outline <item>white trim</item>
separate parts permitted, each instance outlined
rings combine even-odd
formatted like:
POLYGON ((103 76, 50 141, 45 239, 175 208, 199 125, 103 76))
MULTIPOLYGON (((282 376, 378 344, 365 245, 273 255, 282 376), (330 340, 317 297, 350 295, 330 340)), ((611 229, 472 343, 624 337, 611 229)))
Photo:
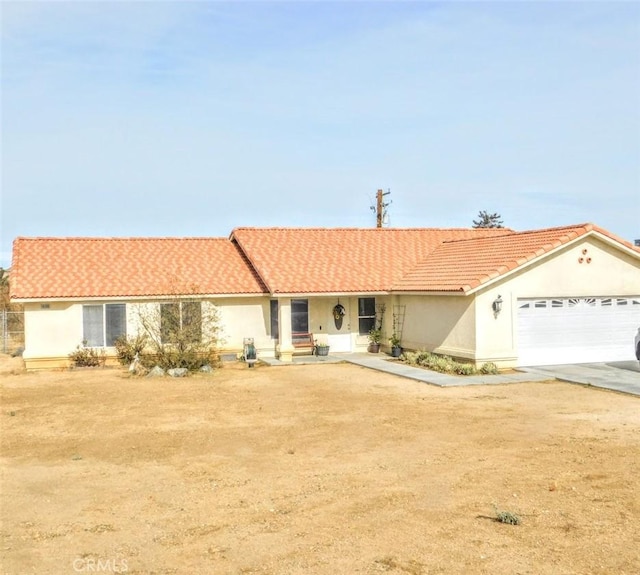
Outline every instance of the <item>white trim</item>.
POLYGON ((256 294, 162 294, 144 296, 103 296, 81 297, 57 297, 35 298, 12 298, 10 303, 44 303, 63 302, 78 303, 93 302, 97 303, 102 302, 115 302, 132 303, 140 301, 151 302, 166 300, 168 298, 176 298, 180 299, 191 298, 196 298, 200 300, 224 299, 239 298, 259 298, 270 297, 267 292, 256 294))

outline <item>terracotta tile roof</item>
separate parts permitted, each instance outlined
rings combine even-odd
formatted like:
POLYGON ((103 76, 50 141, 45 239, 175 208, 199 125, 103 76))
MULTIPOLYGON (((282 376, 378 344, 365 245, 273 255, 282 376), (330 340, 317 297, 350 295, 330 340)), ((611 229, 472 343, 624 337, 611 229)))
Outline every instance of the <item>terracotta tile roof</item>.
POLYGON ((467 292, 557 248, 575 239, 593 231, 601 234, 616 242, 620 243, 640 254, 640 250, 629 243, 592 224, 579 225, 522 232, 513 232, 495 237, 476 238, 459 241, 447 241, 442 244, 427 258, 401 279, 393 284, 394 291, 448 291, 467 292))
POLYGON ((11 281, 11 296, 18 299, 47 298, 150 296, 173 294, 175 290, 201 294, 256 294, 264 292, 264 287, 235 245, 226 238, 19 238, 14 241, 11 281))
POLYGON ((14 299, 136 297, 169 295, 177 291, 213 295, 253 294, 368 293, 398 291, 436 291, 467 292, 585 234, 597 233, 640 254, 640 249, 592 224, 580 225, 518 233, 506 228, 493 229, 289 228, 238 228, 227 238, 18 238, 14 243, 10 293, 14 299))
POLYGON ((236 228, 231 235, 231 239, 237 241, 272 293, 360 293, 389 291, 393 285, 437 248, 443 241, 469 238, 492 237, 509 233, 509 229, 461 229, 335 228, 236 228))

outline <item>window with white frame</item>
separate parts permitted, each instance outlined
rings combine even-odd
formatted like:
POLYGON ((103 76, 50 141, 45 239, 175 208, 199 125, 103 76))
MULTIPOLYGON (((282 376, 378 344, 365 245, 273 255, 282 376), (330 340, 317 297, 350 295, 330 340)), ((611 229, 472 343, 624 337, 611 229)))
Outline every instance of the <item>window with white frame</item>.
POLYGON ((126 334, 126 304, 117 303, 119 304, 107 304, 83 305, 83 341, 87 346, 94 347, 113 347, 117 338, 126 334))

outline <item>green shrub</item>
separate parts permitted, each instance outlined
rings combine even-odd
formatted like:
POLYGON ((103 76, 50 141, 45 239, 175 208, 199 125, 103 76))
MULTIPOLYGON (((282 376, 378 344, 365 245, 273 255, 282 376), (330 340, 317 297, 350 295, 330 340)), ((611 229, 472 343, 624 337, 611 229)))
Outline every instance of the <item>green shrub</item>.
POLYGON ((462 375, 466 376, 473 375, 477 373, 477 369, 471 364, 457 364, 454 366, 454 370, 457 375, 462 375))
POLYGON ((217 351, 212 349, 188 349, 176 347, 165 346, 161 353, 141 356, 141 362, 146 367, 158 365, 165 370, 176 368, 185 368, 191 371, 197 371, 205 366, 218 367, 220 363, 219 355, 217 351))
POLYGON ((449 373, 466 376, 482 374, 495 374, 499 373, 497 366, 491 362, 483 364, 478 370, 473 364, 457 362, 449 356, 436 354, 426 351, 419 351, 417 352, 407 352, 403 354, 402 359, 406 364, 420 366, 442 373, 449 373))
POLYGON ((86 341, 82 345, 78 345, 76 349, 72 352, 68 356, 74 364, 75 367, 94 367, 104 365, 106 358, 104 350, 99 353, 96 349, 90 347, 86 347, 86 341))
POLYGON ((520 517, 516 514, 509 511, 501 511, 496 508, 496 521, 507 524, 514 525, 520 525, 521 521, 520 517))
POLYGON ((143 358, 145 347, 147 346, 148 338, 143 334, 132 337, 122 336, 116 339, 115 344, 118 360, 123 365, 130 365, 137 355, 143 365, 144 363, 143 358))
MULTIPOLYGON (((157 305, 142 305, 132 308, 139 326, 139 333, 145 337, 144 353, 138 352, 140 363, 147 368, 157 365, 165 370, 176 368, 185 368, 192 372, 208 365, 214 367, 220 364, 218 347, 223 341, 220 337, 221 330, 219 312, 216 306, 209 302, 200 300, 196 286, 183 285, 182 289, 176 289, 176 293, 157 305)), ((135 346, 126 346, 127 355, 134 351, 135 346)), ((135 343, 140 346, 141 341, 135 343)))
POLYGON ((454 362, 450 357, 446 356, 434 356, 430 362, 429 362, 433 369, 442 373, 452 373, 454 370, 454 362))
POLYGON ((482 365, 479 370, 480 374, 490 375, 494 375, 499 373, 499 371, 495 363, 491 362, 487 362, 482 365))

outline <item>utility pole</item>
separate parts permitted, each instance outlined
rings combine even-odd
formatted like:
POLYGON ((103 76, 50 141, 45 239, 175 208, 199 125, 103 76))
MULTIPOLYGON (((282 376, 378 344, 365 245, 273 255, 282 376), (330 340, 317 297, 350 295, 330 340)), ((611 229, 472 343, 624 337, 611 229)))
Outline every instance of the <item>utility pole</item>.
POLYGON ((391 194, 390 190, 384 193, 382 189, 378 189, 376 196, 376 206, 371 206, 371 209, 376 212, 376 228, 383 228, 383 223, 387 214, 386 208, 390 205, 391 201, 385 203, 383 197, 391 194))

